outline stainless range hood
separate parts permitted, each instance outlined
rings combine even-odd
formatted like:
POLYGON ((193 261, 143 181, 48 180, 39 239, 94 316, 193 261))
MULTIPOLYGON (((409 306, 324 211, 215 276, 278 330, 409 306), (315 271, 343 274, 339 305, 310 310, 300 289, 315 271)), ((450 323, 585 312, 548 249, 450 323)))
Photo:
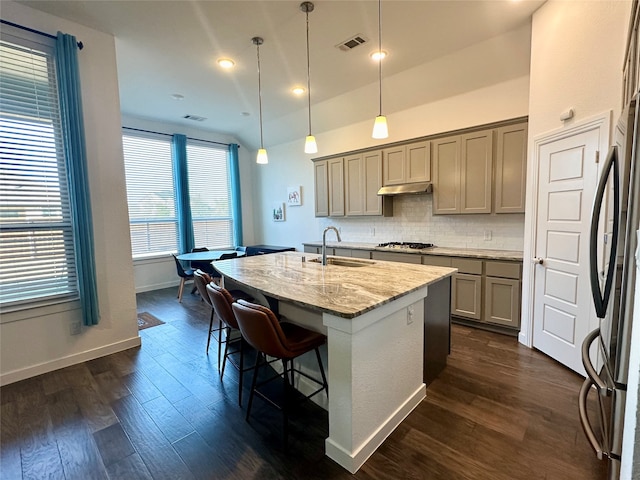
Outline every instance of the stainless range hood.
POLYGON ((378 190, 377 195, 382 196, 391 196, 407 194, 428 194, 433 192, 433 185, 429 182, 421 182, 417 183, 412 183, 397 185, 387 186, 383 187, 378 190))

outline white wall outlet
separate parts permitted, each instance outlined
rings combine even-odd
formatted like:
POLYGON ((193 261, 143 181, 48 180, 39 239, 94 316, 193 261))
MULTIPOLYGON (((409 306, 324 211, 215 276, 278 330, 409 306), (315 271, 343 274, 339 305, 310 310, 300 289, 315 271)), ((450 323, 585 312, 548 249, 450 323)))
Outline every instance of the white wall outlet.
POLYGON ((484 240, 486 241, 490 241, 492 238, 492 231, 490 230, 485 230, 484 233, 484 240))
POLYGON ((375 236, 375 227, 370 227, 369 232, 370 236, 375 236))
POLYGON ((69 328, 70 330, 70 335, 77 335, 81 333, 81 325, 80 321, 75 321, 71 323, 69 328))
POLYGON ((414 317, 414 309, 413 305, 412 305, 407 308, 407 325, 409 325, 413 323, 414 317))

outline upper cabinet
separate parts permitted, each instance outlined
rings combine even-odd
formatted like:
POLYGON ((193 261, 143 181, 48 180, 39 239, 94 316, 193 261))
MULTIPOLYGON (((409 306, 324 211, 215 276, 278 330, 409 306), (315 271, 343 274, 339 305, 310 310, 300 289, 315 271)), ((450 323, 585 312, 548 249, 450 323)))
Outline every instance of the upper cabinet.
POLYGON ((384 186, 421 182, 427 182, 431 180, 431 153, 429 140, 386 148, 382 150, 383 158, 383 177, 382 181, 384 186))
POLYGON ((433 214, 523 213, 524 209, 526 169, 527 122, 432 140, 433 152, 433 181, 434 187, 433 214))
POLYGON ((493 131, 481 131, 472 133, 439 139, 433 141, 434 157, 433 173, 434 191, 433 214, 491 213, 492 150, 493 142, 493 131))
POLYGON ((328 190, 329 198, 329 216, 345 216, 344 176, 344 163, 343 158, 328 159, 328 180, 329 186, 328 190))
POLYGON ((328 163, 327 159, 322 161, 318 161, 314 163, 315 206, 315 217, 325 217, 329 215, 328 179, 328 163))
POLYGON ((495 196, 494 209, 495 213, 524 213, 525 209, 527 138, 528 133, 527 122, 496 129, 495 196))

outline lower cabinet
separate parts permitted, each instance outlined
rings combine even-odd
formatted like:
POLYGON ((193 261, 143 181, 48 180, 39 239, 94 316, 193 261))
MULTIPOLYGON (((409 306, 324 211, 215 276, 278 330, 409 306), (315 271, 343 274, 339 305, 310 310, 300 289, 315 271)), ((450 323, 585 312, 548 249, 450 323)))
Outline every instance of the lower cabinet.
POLYGON ((442 266, 449 266, 458 269, 458 273, 452 277, 451 296, 451 316, 467 324, 474 324, 506 332, 517 333, 520 328, 521 283, 522 263, 501 261, 470 259, 457 257, 423 256, 423 263, 427 265, 442 266))

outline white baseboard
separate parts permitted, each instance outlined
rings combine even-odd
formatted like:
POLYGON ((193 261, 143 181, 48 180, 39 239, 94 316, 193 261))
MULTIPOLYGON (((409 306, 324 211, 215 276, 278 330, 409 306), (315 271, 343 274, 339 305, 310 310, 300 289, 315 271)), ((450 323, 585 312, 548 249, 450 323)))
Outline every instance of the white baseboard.
MULTIPOLYGON (((178 287, 181 282, 171 281, 161 283, 149 285, 137 286, 135 290, 136 293, 140 293, 157 290, 173 287, 178 287)), ((188 281, 185 285, 185 291, 189 285, 192 285, 192 281, 188 281)), ((177 289, 176 294, 177 296, 177 289)))
POLYGON ((426 387, 424 383, 380 426, 376 430, 359 448, 352 452, 334 442, 330 437, 325 440, 325 453, 330 458, 354 475, 357 471, 404 419, 412 412, 426 396, 426 387))
POLYGON ((118 342, 64 357, 48 362, 42 363, 21 369, 5 373, 0 375, 0 386, 2 386, 39 375, 94 359, 132 348, 141 346, 141 338, 137 336, 132 338, 118 342))

